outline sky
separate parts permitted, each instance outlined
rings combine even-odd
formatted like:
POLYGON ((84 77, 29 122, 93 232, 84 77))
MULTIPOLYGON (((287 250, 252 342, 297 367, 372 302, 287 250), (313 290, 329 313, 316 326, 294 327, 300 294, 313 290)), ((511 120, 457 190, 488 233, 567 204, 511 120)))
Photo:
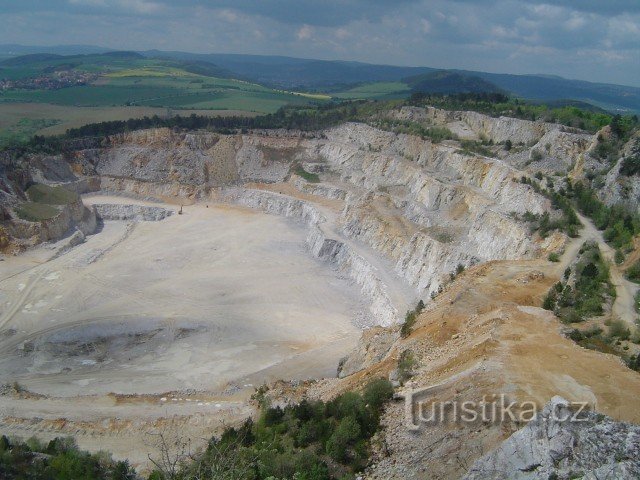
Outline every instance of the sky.
POLYGON ((47 45, 81 44, 102 46, 120 50, 176 50, 203 53, 239 53, 283 55, 307 58, 354 60, 372 63, 470 69, 490 72, 550 74, 592 81, 640 86, 640 0, 559 0, 553 1, 521 0, 51 0, 0 0, 0 44, 47 45))

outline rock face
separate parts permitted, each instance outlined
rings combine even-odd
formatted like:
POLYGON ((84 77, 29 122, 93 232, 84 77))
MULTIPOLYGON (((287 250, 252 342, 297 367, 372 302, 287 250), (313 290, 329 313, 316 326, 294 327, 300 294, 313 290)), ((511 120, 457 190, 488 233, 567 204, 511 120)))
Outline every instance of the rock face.
POLYGON ((567 401, 559 397, 554 397, 544 408, 540 414, 525 427, 515 433, 494 451, 476 461, 468 473, 464 478, 468 480, 501 479, 535 479, 546 480, 552 478, 560 480, 576 478, 593 479, 609 478, 622 479, 640 479, 640 426, 615 421, 603 415, 589 412, 579 414, 576 421, 571 421, 574 414, 567 401))
MULTIPOLYGON (((39 157, 25 166, 31 179, 50 184, 61 184, 80 192, 99 190, 143 197, 178 198, 192 201, 221 199, 304 221, 309 228, 308 247, 315 256, 328 260, 360 286, 381 326, 401 321, 411 302, 427 298, 442 287, 459 265, 468 266, 484 261, 536 256, 539 247, 530 237, 527 225, 517 220, 513 214, 542 213, 550 207, 547 201, 528 186, 518 182, 518 171, 503 160, 460 152, 455 145, 439 144, 413 136, 395 134, 362 124, 350 123, 315 134, 278 131, 257 131, 245 134, 225 135, 206 132, 178 133, 163 128, 115 135, 99 144, 83 145, 69 157, 39 157), (320 175, 322 182, 313 184, 292 173, 294 164, 320 175), (287 194, 268 194, 255 190, 255 185, 274 185, 287 185, 287 194), (319 210, 320 198, 332 205, 319 210)), ((496 134, 502 129, 472 115, 466 120, 496 134)), ((156 215, 149 212, 116 212, 104 209, 97 213, 104 216, 156 215)), ((545 135, 540 126, 533 126, 530 135, 545 135)))
POLYGON ((95 208, 98 218, 105 220, 123 220, 146 221, 159 221, 173 214, 173 211, 160 207, 156 207, 137 205, 107 204, 96 204, 95 208))

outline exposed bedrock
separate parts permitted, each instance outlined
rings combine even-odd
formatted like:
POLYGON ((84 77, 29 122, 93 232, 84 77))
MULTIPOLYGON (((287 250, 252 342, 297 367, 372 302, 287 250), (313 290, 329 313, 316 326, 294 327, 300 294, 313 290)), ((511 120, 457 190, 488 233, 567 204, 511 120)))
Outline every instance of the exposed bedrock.
POLYGON ((94 206, 98 217, 103 220, 123 220, 146 221, 159 221, 173 214, 173 211, 165 208, 132 204, 107 204, 101 203, 94 206))
POLYGON ((83 236, 94 232, 96 228, 96 215, 94 209, 85 207, 80 199, 77 201, 67 205, 61 206, 58 214, 52 218, 36 222, 30 222, 18 219, 14 219, 10 222, 6 222, 3 226, 4 230, 14 239, 27 246, 33 245, 44 242, 57 240, 74 231, 79 231, 83 236))
POLYGON ((596 479, 605 478, 628 479, 640 477, 640 466, 637 460, 640 453, 640 427, 629 423, 617 422, 610 418, 594 412, 584 412, 576 416, 577 409, 571 410, 567 401, 559 397, 554 397, 537 417, 520 430, 515 433, 494 451, 477 460, 464 478, 470 480, 491 478, 496 479, 566 479, 575 478, 596 479))
MULTIPOLYGON (((308 227, 307 246, 313 255, 331 263, 344 275, 357 284, 363 294, 370 302, 370 310, 378 324, 387 326, 397 322, 402 308, 407 308, 411 295, 406 291, 392 299, 390 291, 391 285, 382 278, 383 269, 373 264, 351 245, 332 230, 325 215, 315 206, 305 201, 268 191, 234 188, 223 191, 220 196, 221 200, 261 210, 268 213, 284 216, 303 222, 308 227)), ((400 278, 392 279, 399 283, 400 278)))
POLYGON ((153 129, 112 136, 100 146, 79 150, 64 161, 59 157, 41 157, 36 164, 40 181, 66 185, 77 191, 117 192, 142 198, 172 199, 178 201, 214 200, 220 196, 225 200, 304 221, 309 229, 308 245, 313 253, 332 262, 358 285, 369 300, 380 324, 388 324, 401 319, 409 303, 435 292, 456 268, 494 259, 507 259, 535 255, 539 248, 528 233, 527 226, 513 216, 528 211, 539 214, 549 209, 548 201, 520 182, 518 170, 502 160, 460 153, 454 145, 433 143, 418 137, 391 133, 364 124, 349 123, 314 134, 296 132, 258 131, 246 134, 224 135, 209 132, 177 133, 167 129, 153 129), (283 195, 250 188, 255 184, 265 184, 290 182, 283 195), (293 173, 294 164, 320 175, 321 183, 308 182, 293 173))

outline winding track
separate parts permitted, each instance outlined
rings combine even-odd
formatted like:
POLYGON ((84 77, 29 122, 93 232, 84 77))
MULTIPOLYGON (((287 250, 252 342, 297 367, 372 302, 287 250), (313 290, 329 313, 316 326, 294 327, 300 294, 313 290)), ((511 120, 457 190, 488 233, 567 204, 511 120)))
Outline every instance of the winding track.
POLYGON ((635 284, 624 277, 623 273, 615 263, 614 259, 615 255, 615 250, 605 242, 601 231, 599 231, 589 219, 576 212, 579 219, 583 225, 580 235, 568 244, 564 254, 558 266, 559 271, 566 269, 578 256, 578 252, 582 244, 586 241, 592 241, 597 243, 605 259, 610 264, 610 271, 611 281, 616 289, 616 298, 612 308, 613 315, 630 326, 635 327, 638 316, 635 309, 635 296, 640 288, 640 285, 635 284))

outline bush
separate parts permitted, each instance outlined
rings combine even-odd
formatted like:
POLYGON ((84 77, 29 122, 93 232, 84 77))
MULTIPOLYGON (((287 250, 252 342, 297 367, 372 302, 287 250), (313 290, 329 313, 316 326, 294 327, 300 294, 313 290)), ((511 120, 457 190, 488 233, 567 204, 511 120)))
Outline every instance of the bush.
POLYGON ((401 327, 400 331, 401 337, 405 338, 410 335, 416 322, 417 318, 424 309, 425 305, 421 299, 414 309, 407 312, 405 316, 405 320, 401 327))
POLYGON ((336 429, 327 442, 326 447, 326 452, 330 455, 333 460, 343 463, 348 459, 348 447, 352 446, 360 437, 361 431, 359 424, 354 417, 349 416, 341 420, 336 429))
POLYGON ((557 294, 555 288, 551 288, 545 297, 543 301, 543 303, 542 307, 545 309, 550 311, 554 310, 556 304, 557 294))
POLYGON ((410 378, 413 376, 413 370, 417 363, 411 350, 406 350, 401 353, 398 363, 398 380, 403 384, 410 378))
POLYGON ((612 338, 617 338, 624 341, 629 339, 631 334, 630 330, 626 326, 624 322, 620 320, 614 320, 611 324, 609 328, 609 336, 612 338))
POLYGON ((73 439, 65 438, 56 438, 50 441, 45 448, 41 442, 34 438, 29 439, 26 443, 19 441, 11 441, 4 436, 0 438, 0 477, 7 480, 30 479, 85 480, 132 480, 138 477, 127 461, 114 462, 108 454, 102 453, 92 454, 78 449, 73 439))
POLYGON ((640 173, 640 154, 631 157, 627 157, 623 160, 620 171, 621 175, 629 176, 636 175, 640 173))
POLYGON ((554 252, 553 252, 548 255, 548 260, 552 262, 559 262, 560 260, 560 256, 558 253, 554 252))
POLYGON ((366 404, 377 410, 381 408, 383 404, 393 397, 394 391, 392 383, 385 379, 377 379, 368 384, 363 393, 363 398, 366 404))
POLYGON ((626 278, 636 283, 640 283, 640 260, 635 263, 635 264, 628 268, 625 274, 626 278))

